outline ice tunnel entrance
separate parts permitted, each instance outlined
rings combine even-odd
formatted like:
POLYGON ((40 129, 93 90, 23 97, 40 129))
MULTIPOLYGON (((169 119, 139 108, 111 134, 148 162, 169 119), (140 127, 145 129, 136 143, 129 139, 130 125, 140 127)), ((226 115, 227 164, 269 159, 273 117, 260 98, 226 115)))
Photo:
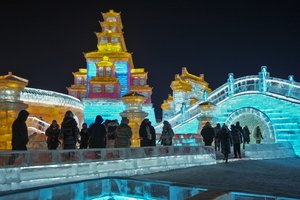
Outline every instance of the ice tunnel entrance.
POLYGON ((250 138, 250 143, 255 143, 255 138, 254 140, 253 134, 255 127, 260 126, 264 138, 262 142, 263 143, 271 143, 276 141, 275 134, 275 130, 273 125, 271 121, 267 115, 259 110, 255 108, 249 107, 245 107, 236 110, 232 113, 230 115, 226 121, 225 123, 230 127, 231 124, 235 124, 238 120, 239 121, 241 126, 243 127, 247 125, 251 133, 250 138))

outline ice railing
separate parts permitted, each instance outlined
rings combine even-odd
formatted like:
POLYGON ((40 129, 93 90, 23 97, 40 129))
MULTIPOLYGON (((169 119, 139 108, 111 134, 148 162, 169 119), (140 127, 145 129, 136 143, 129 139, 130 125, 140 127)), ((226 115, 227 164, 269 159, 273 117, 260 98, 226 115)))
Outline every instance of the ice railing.
POLYGON ((45 134, 45 133, 47 129, 50 125, 50 124, 36 117, 29 116, 26 122, 28 129, 28 134, 29 136, 35 133, 42 134, 40 133, 45 134))
MULTIPOLYGON (((276 98, 287 100, 293 102, 300 103, 300 84, 296 82, 292 82, 288 80, 280 79, 281 78, 268 77, 266 80, 267 89, 266 92, 267 95, 270 95, 276 98)), ((247 76, 238 78, 234 80, 233 87, 233 96, 243 94, 260 93, 259 82, 260 80, 258 75, 253 75, 251 76, 247 76)), ((171 118, 167 119, 171 125, 174 129, 198 117, 202 114, 199 108, 199 104, 205 101, 197 101, 194 105, 190 107, 186 110, 182 112, 181 111, 177 113, 171 118)), ((211 93, 209 95, 206 101, 211 103, 217 105, 229 98, 228 83, 225 83, 216 89, 211 93)), ((161 132, 163 124, 159 122, 159 124, 155 126, 156 132, 161 132)))
POLYGON ((76 98, 69 95, 64 94, 52 91, 39 89, 31 88, 26 87, 24 90, 22 90, 20 99, 21 101, 37 103, 43 104, 54 105, 70 107, 75 108, 82 110, 84 109, 84 106, 79 99, 76 98))
POLYGON ((210 147, 202 146, 158 146, 156 147, 125 148, 96 149, 65 150, 46 150, 24 151, 4 151, 0 152, 0 166, 12 167, 21 166, 55 165, 59 164, 76 163, 89 162, 110 161, 117 160, 132 159, 152 157, 171 156, 194 155, 207 155, 215 159, 215 154, 214 150, 210 147))

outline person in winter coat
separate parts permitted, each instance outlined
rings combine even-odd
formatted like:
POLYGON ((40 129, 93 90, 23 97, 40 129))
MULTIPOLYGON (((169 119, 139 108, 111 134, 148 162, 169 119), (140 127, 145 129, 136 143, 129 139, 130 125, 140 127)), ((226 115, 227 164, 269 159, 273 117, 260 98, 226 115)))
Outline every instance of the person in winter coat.
POLYGON ((105 148, 106 146, 106 133, 107 135, 106 129, 104 125, 103 123, 102 125, 103 119, 101 115, 97 115, 95 119, 95 122, 90 126, 88 131, 89 133, 89 148, 105 148))
POLYGON ((63 149, 76 149, 76 143, 78 139, 79 130, 77 126, 77 122, 75 121, 73 113, 71 111, 67 111, 65 114, 63 121, 61 124, 61 135, 63 142, 63 149))
POLYGON ((240 131, 236 126, 232 124, 231 127, 231 134, 233 146, 234 154, 234 158, 239 158, 237 157, 241 158, 241 150, 240 145, 243 141, 242 133, 240 131))
POLYGON ((141 147, 150 146, 155 146, 156 144, 156 136, 154 127, 152 126, 150 121, 147 118, 143 120, 140 126, 139 132, 140 138, 140 145, 141 147))
POLYGON ((107 148, 114 148, 115 146, 116 134, 116 130, 119 125, 118 120, 116 119, 114 120, 110 120, 107 127, 107 148))
POLYGON ((240 125, 240 123, 241 122, 237 121, 235 127, 235 128, 239 130, 242 135, 242 139, 244 142, 244 134, 243 129, 240 125))
POLYGON ((262 139, 264 139, 262 135, 261 130, 259 126, 257 126, 254 131, 254 134, 253 135, 256 141, 256 144, 260 144, 262 139))
POLYGON ((203 140, 205 144, 205 146, 211 146, 212 143, 215 135, 214 129, 209 122, 206 122, 206 123, 202 130, 201 129, 201 134, 203 138, 203 140))
POLYGON ((168 121, 164 121, 163 123, 164 125, 162 131, 161 138, 160 136, 161 145, 166 146, 170 146, 172 145, 172 141, 174 134, 174 132, 172 128, 170 123, 168 121))
POLYGON ((88 124, 84 123, 82 124, 82 128, 79 134, 80 134, 80 149, 87 149, 88 145, 88 141, 89 137, 87 125, 88 124))
POLYGON ((245 143, 249 144, 250 142, 250 134, 251 134, 249 130, 248 126, 246 126, 243 128, 244 138, 244 143, 245 143))
POLYGON ((221 146, 221 152, 223 153, 225 162, 227 163, 228 161, 228 156, 231 152, 230 148, 232 144, 232 142, 230 132, 227 126, 225 125, 227 124, 223 124, 219 137, 220 142, 221 146))
POLYGON ((60 143, 59 138, 60 133, 60 129, 59 125, 58 125, 56 120, 53 120, 50 126, 51 127, 48 127, 46 131, 47 141, 47 145, 49 150, 57 149, 57 147, 58 147, 60 143))
POLYGON ((126 118, 122 118, 121 123, 116 129, 115 147, 118 148, 126 148, 130 147, 131 143, 132 131, 129 125, 129 120, 126 118))
POLYGON ((27 150, 27 148, 26 146, 29 140, 28 135, 28 131, 26 123, 27 117, 28 119, 29 114, 30 113, 25 110, 21 110, 18 115, 17 119, 13 122, 12 127, 12 150, 27 150))
POLYGON ((217 123, 216 127, 214 129, 215 134, 214 137, 215 147, 215 151, 220 151, 220 145, 219 136, 221 131, 221 127, 219 123, 217 123))

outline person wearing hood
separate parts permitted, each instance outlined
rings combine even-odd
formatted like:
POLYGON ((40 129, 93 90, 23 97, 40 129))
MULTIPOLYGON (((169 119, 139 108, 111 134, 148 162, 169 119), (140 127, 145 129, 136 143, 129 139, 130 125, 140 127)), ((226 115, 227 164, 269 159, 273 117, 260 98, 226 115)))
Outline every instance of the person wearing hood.
POLYGON ((80 139, 81 137, 80 144, 80 149, 87 149, 88 145, 88 140, 89 138, 87 125, 88 124, 84 123, 82 124, 82 128, 79 134, 80 134, 80 139))
POLYGON ((76 149, 76 143, 78 138, 79 130, 77 126, 77 122, 75 121, 73 113, 71 111, 67 111, 65 114, 63 121, 61 124, 61 136, 63 140, 63 149, 76 149))
POLYGON ((129 122, 128 118, 122 118, 121 123, 116 129, 116 136, 115 147, 118 148, 126 148, 130 147, 131 143, 132 131, 129 125, 128 126, 129 122))
POLYGON ((28 131, 26 123, 27 117, 28 119, 29 114, 30 113, 25 110, 21 110, 18 115, 17 119, 13 122, 12 127, 12 150, 27 150, 27 148, 26 146, 29 140, 28 135, 28 131))
POLYGON ((94 123, 90 125, 89 130, 88 128, 89 136, 89 148, 105 148, 106 146, 106 133, 107 135, 106 129, 104 125, 103 123, 102 125, 103 119, 101 115, 97 115, 94 123))
POLYGON ((52 123, 49 128, 48 127, 46 131, 47 141, 47 145, 49 150, 57 149, 57 147, 58 147, 60 143, 59 138, 60 132, 60 128, 56 120, 53 120, 52 123))
POLYGON ((221 146, 221 151, 224 156, 225 163, 228 163, 228 156, 231 152, 230 148, 232 145, 232 140, 231 136, 230 131, 226 125, 227 124, 223 124, 219 137, 219 139, 221 146))
POLYGON ((172 128, 170 123, 167 121, 163 121, 163 127, 161 136, 159 141, 161 141, 161 145, 166 146, 171 146, 172 144, 172 140, 174 136, 174 132, 172 128))
POLYGON ((150 121, 147 118, 142 121, 142 122, 139 129, 140 141, 140 145, 141 147, 150 146, 155 146, 156 144, 156 135, 154 127, 152 126, 150 121))
POLYGON ((215 133, 214 129, 209 122, 206 122, 206 123, 202 130, 201 131, 201 135, 203 138, 203 140, 205 144, 205 146, 211 146, 212 143, 215 135, 215 133))

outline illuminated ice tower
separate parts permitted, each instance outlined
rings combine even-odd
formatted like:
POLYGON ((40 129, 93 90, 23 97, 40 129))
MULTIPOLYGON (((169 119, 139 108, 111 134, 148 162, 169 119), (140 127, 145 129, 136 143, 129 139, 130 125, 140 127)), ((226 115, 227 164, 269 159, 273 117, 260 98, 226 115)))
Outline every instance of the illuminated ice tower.
POLYGON ((74 84, 68 88, 69 94, 78 98, 81 99, 85 107, 84 114, 85 118, 85 122, 89 123, 93 122, 96 115, 102 115, 104 119, 120 119, 119 113, 125 110, 125 106, 121 99, 122 96, 130 92, 137 92, 142 94, 145 96, 145 100, 142 105, 142 109, 149 114, 150 120, 155 124, 155 116, 151 101, 152 88, 147 85, 147 73, 141 68, 135 69, 133 64, 132 55, 127 51, 122 30, 123 27, 120 14, 111 10, 108 13, 102 13, 104 21, 100 22, 102 32, 96 33, 97 39, 98 40, 97 45, 98 50, 90 52, 84 53, 87 65, 86 71, 80 68, 78 72, 73 73, 74 77, 74 84))
POLYGON ((19 77, 10 73, 0 77, 0 150, 4 150, 11 149, 12 130, 11 129, 13 121, 17 118, 19 111, 27 108, 29 106, 20 100, 20 96, 21 92, 25 87, 28 83, 28 80, 19 77))
POLYGON ((161 107, 162 107, 163 111, 163 119, 166 120, 170 117, 175 115, 176 113, 180 112, 184 113, 184 110, 189 107, 195 103, 199 101, 206 100, 208 94, 212 90, 208 87, 208 83, 204 79, 204 75, 202 74, 198 76, 191 74, 187 71, 187 68, 183 67, 181 75, 177 74, 175 76, 175 80, 171 82, 171 87, 173 91, 173 96, 169 96, 167 100, 165 100, 161 107))

